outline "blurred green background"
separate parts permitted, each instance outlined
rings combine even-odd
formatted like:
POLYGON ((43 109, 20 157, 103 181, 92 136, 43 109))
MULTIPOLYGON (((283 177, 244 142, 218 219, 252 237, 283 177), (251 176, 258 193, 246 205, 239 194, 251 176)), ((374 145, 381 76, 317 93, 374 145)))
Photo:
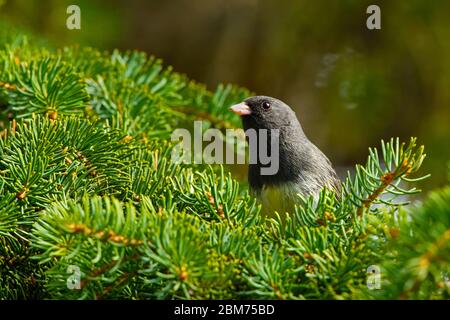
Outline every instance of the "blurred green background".
POLYGON ((450 0, 369 1, 344 0, 314 1, 308 0, 284 1, 235 0, 224 1, 208 0, 147 1, 91 0, 0 0, 0 19, 32 31, 58 46, 75 44, 88 45, 104 49, 139 49, 155 55, 196 81, 203 82, 212 89, 222 82, 245 86, 255 93, 278 97, 295 109, 309 138, 323 150, 341 171, 345 168, 365 161, 368 146, 378 146, 380 140, 398 136, 405 140, 412 136, 418 136, 420 144, 425 144, 428 156, 423 171, 432 173, 431 179, 421 185, 426 190, 446 183, 450 150, 450 0), (381 30, 370 31, 366 27, 366 7, 371 4, 378 4, 381 9, 381 30), (81 30, 68 30, 65 26, 67 16, 66 9, 72 3, 81 7, 81 30))

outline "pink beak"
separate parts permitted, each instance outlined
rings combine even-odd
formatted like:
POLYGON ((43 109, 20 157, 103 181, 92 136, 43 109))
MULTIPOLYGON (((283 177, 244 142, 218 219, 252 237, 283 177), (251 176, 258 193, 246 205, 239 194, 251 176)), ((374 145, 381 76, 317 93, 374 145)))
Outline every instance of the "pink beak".
POLYGON ((243 102, 230 107, 230 110, 236 114, 241 115, 239 116, 249 115, 251 114, 251 110, 250 107, 243 102))

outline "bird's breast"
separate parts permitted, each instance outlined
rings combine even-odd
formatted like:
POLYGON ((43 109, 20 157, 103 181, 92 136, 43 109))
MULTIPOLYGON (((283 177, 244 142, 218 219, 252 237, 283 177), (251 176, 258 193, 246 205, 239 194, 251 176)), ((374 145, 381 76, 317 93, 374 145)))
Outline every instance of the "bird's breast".
POLYGON ((262 212, 267 215, 272 216, 275 211, 281 214, 288 212, 290 213, 294 212, 294 206, 299 203, 300 199, 299 194, 303 194, 303 191, 299 188, 298 184, 291 182, 284 183, 272 185, 265 185, 257 192, 257 196, 262 206, 262 212))

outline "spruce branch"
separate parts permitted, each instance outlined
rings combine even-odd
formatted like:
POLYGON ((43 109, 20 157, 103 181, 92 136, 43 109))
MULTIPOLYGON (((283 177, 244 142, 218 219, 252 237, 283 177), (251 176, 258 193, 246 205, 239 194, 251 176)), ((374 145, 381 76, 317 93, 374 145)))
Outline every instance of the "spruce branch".
POLYGON ((18 113, 17 117, 26 117, 34 113, 46 114, 49 118, 54 120, 58 118, 58 114, 74 114, 83 112, 85 108, 88 98, 83 81, 69 66, 63 64, 59 59, 55 60, 46 58, 38 61, 31 61, 29 65, 21 63, 15 71, 15 88, 8 93, 8 101, 13 111, 18 113))
POLYGON ((173 182, 176 188, 180 190, 178 196, 182 202, 187 205, 186 210, 202 217, 203 219, 219 221, 223 219, 229 223, 242 224, 246 226, 250 226, 258 223, 259 217, 258 213, 259 209, 256 204, 255 199, 250 198, 248 192, 241 196, 238 182, 232 179, 230 174, 225 174, 222 165, 218 176, 210 166, 205 172, 187 172, 178 178, 174 178, 173 182))
POLYGON ((52 50, 26 38, 0 28, 0 129, 0 289, 0 298, 101 299, 213 299, 260 298, 281 299, 406 298, 448 298, 448 193, 446 189, 433 193, 423 206, 412 209, 404 199, 418 192, 415 185, 425 177, 414 177, 424 158, 423 147, 417 147, 415 138, 408 144, 400 144, 399 139, 382 142, 381 150, 370 149, 367 163, 348 176, 339 195, 325 188, 317 198, 299 198, 301 204, 287 216, 264 220, 255 199, 221 165, 178 164, 171 161, 172 143, 166 141, 174 129, 187 126, 194 120, 204 120, 210 126, 222 129, 239 127, 240 119, 228 111, 228 107, 250 95, 247 90, 229 85, 220 85, 212 91, 165 66, 160 60, 140 52, 101 52, 92 48, 74 47, 52 50), (367 266, 382 265, 382 290, 372 295, 366 291, 367 266), (73 265, 81 270, 80 290, 71 290, 67 285, 73 265))
MULTIPOLYGON (((369 150, 370 155, 365 166, 357 165, 354 177, 349 176, 343 184, 342 195, 337 195, 332 191, 324 188, 317 199, 300 197, 302 204, 296 207, 293 213, 284 218, 279 216, 269 221, 270 232, 265 237, 270 241, 276 241, 284 246, 302 262, 300 275, 311 280, 318 291, 308 293, 310 286, 303 288, 303 297, 325 296, 336 298, 351 294, 351 288, 362 284, 365 276, 358 271, 361 265, 368 266, 379 260, 376 251, 365 249, 369 246, 375 247, 374 243, 368 241, 373 224, 384 223, 379 220, 370 219, 370 215, 381 214, 388 209, 391 214, 399 207, 406 204, 396 202, 397 197, 419 192, 415 187, 408 189, 399 187, 401 182, 421 181, 427 176, 413 179, 409 176, 418 170, 424 158, 423 147, 416 148, 416 141, 413 137, 409 144, 400 144, 398 139, 386 143, 382 142, 381 154, 374 149, 369 150)), ((376 249, 381 252, 385 249, 381 246, 376 249)))
POLYGON ((138 217, 135 208, 130 204, 125 206, 117 200, 108 198, 92 197, 84 199, 79 203, 71 201, 56 203, 48 208, 44 217, 35 224, 32 237, 32 247, 40 253, 34 257, 42 264, 49 264, 50 268, 47 272, 50 276, 51 281, 48 285, 49 290, 53 291, 55 295, 67 298, 71 296, 76 297, 84 296, 94 298, 103 291, 105 287, 110 285, 120 278, 130 263, 135 263, 134 259, 128 259, 136 253, 136 248, 144 243, 148 225, 146 215, 138 217), (69 265, 74 265, 81 269, 82 276, 81 293, 67 289, 65 272, 69 265))
POLYGON ((450 254, 450 217, 448 204, 450 200, 450 187, 431 192, 423 204, 413 209, 406 219, 390 222, 388 227, 399 231, 389 238, 386 254, 387 258, 382 265, 383 284, 381 290, 376 292, 366 292, 366 296, 378 298, 391 299, 447 299, 450 295, 450 284, 449 280, 450 264, 449 258, 450 254))

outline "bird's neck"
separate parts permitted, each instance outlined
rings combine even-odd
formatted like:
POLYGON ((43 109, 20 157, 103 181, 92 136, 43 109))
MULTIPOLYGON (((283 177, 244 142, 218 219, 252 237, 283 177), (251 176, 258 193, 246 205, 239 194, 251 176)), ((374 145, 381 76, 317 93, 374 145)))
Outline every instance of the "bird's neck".
POLYGON ((307 147, 311 144, 304 134, 300 127, 290 126, 279 128, 279 137, 275 144, 271 143, 272 138, 270 129, 268 132, 269 134, 267 141, 266 151, 260 143, 261 136, 258 134, 258 143, 249 143, 250 153, 256 156, 256 161, 250 162, 249 167, 248 180, 252 189, 260 189, 265 185, 275 185, 292 181, 293 183, 303 168, 308 166, 307 162, 310 157, 308 157, 309 148, 307 147), (272 161, 277 161, 278 169, 274 172, 276 165, 272 161), (267 156, 272 162, 267 164, 267 156), (272 170, 263 169, 272 166, 272 170), (274 174, 267 174, 267 172, 272 173, 274 174))

